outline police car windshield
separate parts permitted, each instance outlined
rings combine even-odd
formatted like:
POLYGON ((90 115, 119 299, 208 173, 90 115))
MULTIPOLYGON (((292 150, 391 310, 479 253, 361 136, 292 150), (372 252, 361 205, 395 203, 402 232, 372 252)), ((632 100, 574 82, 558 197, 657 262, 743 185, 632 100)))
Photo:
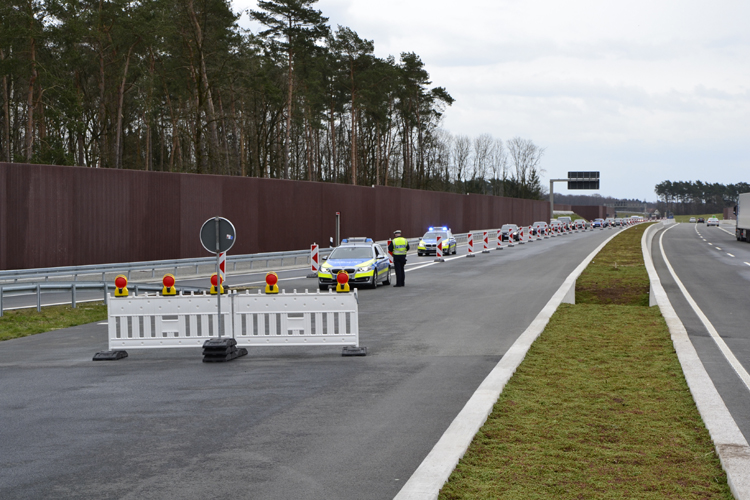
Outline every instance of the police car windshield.
POLYGON ((372 259, 372 249, 368 246, 342 246, 334 249, 329 258, 330 260, 339 259, 372 259))
POLYGON ((447 239, 447 233, 443 232, 427 232, 423 237, 423 239, 436 239, 439 234, 442 240, 447 239))
POLYGON ((516 229, 517 227, 516 225, 512 224, 506 224, 502 226, 501 229, 503 231, 511 229, 516 229))

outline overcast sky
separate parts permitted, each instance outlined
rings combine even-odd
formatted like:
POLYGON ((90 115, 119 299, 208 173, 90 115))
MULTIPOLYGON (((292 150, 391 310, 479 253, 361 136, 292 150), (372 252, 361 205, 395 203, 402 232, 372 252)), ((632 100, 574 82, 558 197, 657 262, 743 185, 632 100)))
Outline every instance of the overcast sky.
MULTIPOLYGON (((446 110, 443 127, 453 134, 475 136, 484 133, 506 140, 518 135, 547 149, 541 165, 546 171, 543 182, 567 176, 568 170, 600 170, 601 195, 655 200, 654 185, 664 180, 697 180, 726 183, 750 180, 750 0, 677 1, 533 0, 320 0, 316 5, 332 26, 345 25, 374 42, 377 57, 415 52, 424 60, 434 86, 443 86, 457 101, 446 110)), ((255 0, 231 0, 235 11, 256 7, 255 0)), ((253 29, 246 14, 239 24, 253 29)), ((567 193, 563 184, 555 184, 555 192, 567 193)))

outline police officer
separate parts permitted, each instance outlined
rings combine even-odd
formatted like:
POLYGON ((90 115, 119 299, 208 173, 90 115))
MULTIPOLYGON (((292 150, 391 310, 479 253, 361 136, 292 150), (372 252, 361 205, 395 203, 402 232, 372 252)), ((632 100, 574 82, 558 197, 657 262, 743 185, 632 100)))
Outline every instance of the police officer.
POLYGON ((393 254, 396 277, 396 282, 395 287, 404 287, 405 275, 404 268, 406 261, 406 256, 407 252, 410 248, 408 241, 401 236, 401 231, 397 229, 394 233, 394 238, 388 246, 388 251, 393 254))

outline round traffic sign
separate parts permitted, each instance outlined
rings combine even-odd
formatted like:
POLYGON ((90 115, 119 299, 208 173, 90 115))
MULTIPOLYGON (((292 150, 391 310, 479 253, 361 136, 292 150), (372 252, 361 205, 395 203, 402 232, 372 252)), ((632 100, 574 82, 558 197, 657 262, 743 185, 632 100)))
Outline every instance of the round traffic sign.
POLYGON ((215 217, 207 220, 202 226, 200 232, 200 239, 203 246, 209 253, 217 253, 217 243, 218 245, 218 252, 227 252, 233 245, 236 239, 236 233, 233 224, 227 219, 220 217, 215 217), (217 241, 216 225, 217 219, 219 231, 217 241))

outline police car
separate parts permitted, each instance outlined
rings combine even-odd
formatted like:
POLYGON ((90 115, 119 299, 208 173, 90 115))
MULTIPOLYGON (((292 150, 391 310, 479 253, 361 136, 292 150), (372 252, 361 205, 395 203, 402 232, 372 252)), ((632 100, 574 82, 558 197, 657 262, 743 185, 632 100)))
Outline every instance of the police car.
POLYGON ((390 266, 387 254, 380 245, 376 243, 370 238, 345 238, 341 244, 332 251, 320 268, 318 274, 318 282, 320 290, 327 290, 331 285, 335 285, 338 272, 343 270, 349 274, 349 283, 355 285, 360 284, 375 288, 378 283, 390 284, 390 266))
POLYGON ((429 227, 428 230, 420 240, 418 245, 417 252, 419 256, 433 254, 437 253, 436 247, 438 234, 441 238, 442 248, 443 255, 457 254, 457 242, 450 229, 445 226, 441 227, 429 227))

